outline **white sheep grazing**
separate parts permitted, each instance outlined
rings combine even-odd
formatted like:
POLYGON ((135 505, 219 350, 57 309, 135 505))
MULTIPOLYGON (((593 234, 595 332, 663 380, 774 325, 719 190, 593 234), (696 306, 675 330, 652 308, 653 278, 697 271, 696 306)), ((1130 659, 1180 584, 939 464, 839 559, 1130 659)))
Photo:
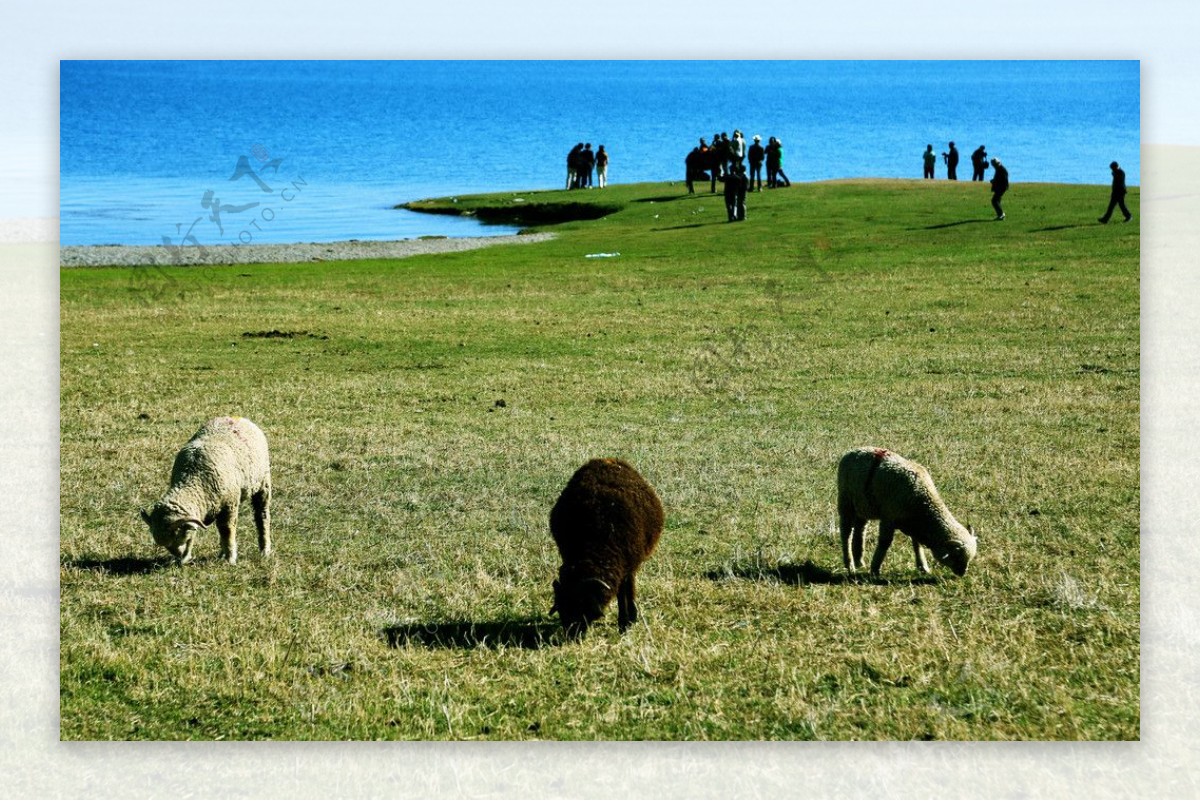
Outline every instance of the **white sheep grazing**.
POLYGON ((844 565, 852 572, 862 567, 863 530, 868 520, 879 519, 879 536, 871 565, 871 574, 877 577, 897 528, 912 539, 918 571, 930 573, 921 546, 929 548, 937 560, 960 576, 965 574, 969 562, 976 554, 977 544, 974 532, 959 524, 940 497, 927 470, 920 464, 881 448, 864 447, 850 451, 843 456, 838 466, 838 506, 844 565))
POLYGON ((271 476, 267 441, 262 431, 250 420, 238 417, 218 417, 204 424, 175 457, 169 490, 150 510, 141 512, 155 541, 184 564, 192 559, 192 545, 197 531, 216 521, 220 537, 221 555, 233 565, 237 559, 236 525, 240 503, 248 499, 252 502, 260 549, 264 557, 271 554, 270 517, 271 476))

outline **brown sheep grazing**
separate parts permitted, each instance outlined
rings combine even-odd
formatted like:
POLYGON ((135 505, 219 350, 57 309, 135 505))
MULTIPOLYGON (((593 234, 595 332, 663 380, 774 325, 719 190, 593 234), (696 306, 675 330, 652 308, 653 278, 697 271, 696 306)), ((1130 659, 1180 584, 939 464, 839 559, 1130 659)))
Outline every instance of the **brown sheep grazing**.
POLYGON ((550 528, 562 559, 558 580, 553 583, 554 605, 550 613, 557 612, 569 637, 580 637, 602 614, 615 595, 618 601, 618 625, 623 632, 637 620, 638 613, 635 601, 635 572, 656 546, 664 525, 664 511, 660 500, 654 490, 634 468, 620 459, 593 459, 576 470, 550 513, 550 528))
POLYGON ((928 472, 922 465, 885 449, 866 447, 850 451, 843 456, 838 467, 838 506, 844 565, 851 573, 862 567, 863 531, 867 520, 879 519, 879 535, 871 566, 871 574, 877 577, 897 529, 911 537, 918 571, 930 573, 921 546, 929 548, 937 560, 959 576, 964 575, 977 550, 976 536, 956 520, 942 500, 928 472))

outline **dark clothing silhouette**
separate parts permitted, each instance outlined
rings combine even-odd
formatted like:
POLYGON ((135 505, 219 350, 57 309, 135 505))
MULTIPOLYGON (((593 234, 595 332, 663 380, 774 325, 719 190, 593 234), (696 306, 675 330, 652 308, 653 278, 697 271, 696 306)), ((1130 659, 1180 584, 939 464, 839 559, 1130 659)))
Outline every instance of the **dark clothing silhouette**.
POLYGON ((575 189, 578 185, 578 175, 580 167, 580 156, 583 151, 583 143, 579 143, 568 153, 567 160, 567 176, 566 189, 575 189))
POLYGON ((745 202, 748 184, 748 180, 743 169, 736 167, 720 179, 724 182, 724 196, 729 222, 745 220, 745 202))
POLYGON ((701 151, 699 147, 695 147, 688 155, 685 160, 686 182, 688 194, 694 194, 694 181, 707 179, 707 176, 704 171, 706 156, 706 152, 701 151))
POLYGON ((752 189, 757 178, 757 190, 761 192, 762 186, 762 167, 765 156, 765 150, 760 141, 756 139, 749 148, 747 154, 750 169, 749 172, 749 184, 752 189))
POLYGON ((982 181, 984 178, 984 173, 988 165, 986 149, 982 145, 972 153, 971 158, 973 168, 972 181, 982 181))
POLYGON ((959 160, 959 154, 953 142, 949 143, 949 151, 944 154, 945 162, 947 166, 947 180, 957 180, 957 167, 959 160))
POLYGON ((710 181, 710 192, 715 194, 717 182, 725 172, 727 157, 727 139, 723 141, 719 135, 714 135, 712 144, 708 152, 709 157, 710 181))
POLYGON ((1113 177, 1110 199, 1106 212, 1098 221, 1106 224, 1110 219, 1115 208, 1120 207, 1126 223, 1132 219, 1132 215, 1126 206, 1125 199, 1127 193, 1125 172, 1114 162, 1110 165, 1113 177))
POLYGON ((771 137, 768 144, 764 150, 767 175, 767 188, 775 188, 778 182, 778 173, 781 161, 781 151, 775 137, 771 137))
POLYGON ((591 148, 591 144, 587 143, 580 155, 580 165, 579 188, 589 188, 592 186, 593 174, 595 163, 595 155, 591 148))
POLYGON ((1005 215, 1001 205, 1001 199, 1009 187, 1009 177, 1007 169, 996 159, 992 159, 992 165, 994 168, 994 174, 991 181, 992 195, 992 205, 996 213, 996 220, 1001 220, 1005 219, 1005 215))

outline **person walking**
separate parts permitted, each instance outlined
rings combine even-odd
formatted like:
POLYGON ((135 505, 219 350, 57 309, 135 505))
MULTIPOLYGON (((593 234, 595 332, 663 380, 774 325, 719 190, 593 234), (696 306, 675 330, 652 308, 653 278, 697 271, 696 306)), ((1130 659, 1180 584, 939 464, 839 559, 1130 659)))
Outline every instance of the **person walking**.
POLYGON ((923 169, 923 179, 933 179, 936 160, 936 156, 933 151, 932 144, 928 144, 927 149, 923 155, 924 168, 923 169))
POLYGON ((1115 208, 1119 206, 1124 216, 1124 222, 1131 222, 1132 215, 1126 206, 1125 199, 1127 192, 1125 171, 1119 167, 1118 162, 1114 161, 1109 165, 1112 172, 1112 183, 1110 199, 1106 212, 1097 220, 1103 224, 1107 224, 1115 208))
POLYGON ((947 168, 947 180, 957 180, 957 167, 959 160, 959 154, 953 141, 949 141, 949 151, 942 154, 947 168))
POLYGON ((992 158, 991 162, 994 172, 991 182, 992 196, 992 205, 996 213, 995 221, 1003 221, 1006 217, 1001 205, 1001 199, 1009 187, 1009 175, 1007 169, 998 158, 992 158))
POLYGON ((724 197, 729 222, 745 221, 745 204, 748 182, 744 165, 735 162, 721 179, 724 183, 724 197))
POLYGON ((761 136, 757 134, 753 136, 753 142, 748 149, 747 154, 750 169, 749 172, 749 186, 753 191, 762 192, 762 166, 765 156, 765 150, 761 143, 761 136), (753 188, 757 178, 757 189, 753 188))
POLYGON ((597 183, 599 188, 605 188, 607 183, 607 170, 609 158, 604 145, 600 144, 596 153, 595 159, 595 163, 597 183))
POLYGON ((982 181, 984 178, 984 173, 987 168, 987 155, 984 144, 982 145, 972 153, 971 158, 973 168, 972 181, 982 181))

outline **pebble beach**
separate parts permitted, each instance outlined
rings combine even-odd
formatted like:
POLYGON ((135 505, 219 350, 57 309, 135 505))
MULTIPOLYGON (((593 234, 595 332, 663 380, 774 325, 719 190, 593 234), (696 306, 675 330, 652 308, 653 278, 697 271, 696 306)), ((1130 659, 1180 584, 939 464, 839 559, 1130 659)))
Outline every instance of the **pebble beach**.
POLYGON ((323 243, 273 244, 232 246, 128 246, 116 245, 94 246, 64 246, 60 248, 60 263, 62 267, 139 266, 177 266, 282 263, 302 263, 370 259, 396 259, 414 256, 463 251, 493 246, 530 244, 554 238, 550 232, 489 237, 427 238, 381 241, 354 240, 323 243))

